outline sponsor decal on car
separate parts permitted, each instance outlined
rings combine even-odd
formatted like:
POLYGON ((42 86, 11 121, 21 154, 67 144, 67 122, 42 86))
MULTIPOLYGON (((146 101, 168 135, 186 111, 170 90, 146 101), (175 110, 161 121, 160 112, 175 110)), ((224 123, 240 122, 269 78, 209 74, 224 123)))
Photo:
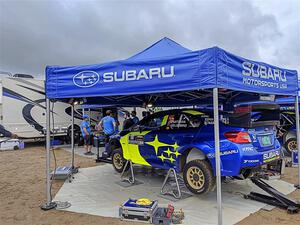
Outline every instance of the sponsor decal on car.
POLYGON ((243 146, 242 151, 246 152, 250 152, 255 150, 256 149, 252 146, 246 146, 248 147, 244 147, 243 146))
POLYGON ((251 163, 257 163, 261 162, 257 159, 253 160, 244 160, 243 162, 244 164, 251 163))
MULTIPOLYGON (((238 152, 238 150, 229 150, 221 152, 220 151, 220 155, 223 156, 235 154, 239 153, 238 152)), ((215 154, 213 153, 208 153, 207 156, 209 158, 214 158, 215 156, 215 154)))
POLYGON ((264 153, 263 156, 263 162, 266 163, 280 158, 280 152, 278 151, 274 151, 272 152, 264 153))
POLYGON ((128 143, 131 144, 144 145, 144 136, 140 135, 129 135, 129 138, 128 143))

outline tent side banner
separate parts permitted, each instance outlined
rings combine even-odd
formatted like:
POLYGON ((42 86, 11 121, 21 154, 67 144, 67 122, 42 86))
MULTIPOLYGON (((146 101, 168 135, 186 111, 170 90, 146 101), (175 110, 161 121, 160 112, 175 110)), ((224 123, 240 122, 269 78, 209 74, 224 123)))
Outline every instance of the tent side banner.
POLYGON ((211 53, 211 49, 198 51, 181 54, 175 57, 166 57, 157 59, 139 60, 125 60, 105 64, 81 66, 63 67, 47 67, 46 72, 46 91, 47 97, 57 99, 61 98, 82 97, 110 96, 123 95, 143 94, 178 91, 192 90, 212 87, 215 83, 214 57, 211 53))
POLYGON ((270 94, 287 95, 296 95, 298 87, 297 82, 298 78, 297 71, 293 70, 289 70, 273 66, 265 63, 253 61, 236 56, 223 50, 218 48, 217 51, 217 58, 218 64, 217 68, 218 72, 217 81, 219 87, 236 90, 270 94))

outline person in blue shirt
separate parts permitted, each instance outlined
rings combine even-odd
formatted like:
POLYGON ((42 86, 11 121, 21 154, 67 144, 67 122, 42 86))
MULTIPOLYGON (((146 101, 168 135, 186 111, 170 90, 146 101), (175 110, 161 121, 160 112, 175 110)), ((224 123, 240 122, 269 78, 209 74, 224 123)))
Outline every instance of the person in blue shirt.
POLYGON ((90 125, 88 121, 89 117, 88 115, 83 115, 83 121, 81 123, 80 127, 81 131, 84 141, 84 145, 86 152, 83 154, 88 155, 93 155, 95 154, 91 152, 92 146, 92 133, 90 125))
POLYGON ((113 114, 111 110, 107 110, 106 112, 106 116, 102 118, 99 124, 106 136, 108 136, 108 137, 114 134, 115 134, 116 128, 116 122, 114 118, 113 119, 113 114))
POLYGON ((116 122, 114 118, 113 119, 113 114, 111 110, 107 110, 106 112, 106 116, 102 118, 98 126, 99 127, 102 129, 105 135, 105 151, 103 152, 103 156, 108 157, 110 157, 109 156, 111 152, 108 146, 110 136, 116 133, 116 122))
POLYGON ((138 119, 136 111, 132 111, 131 113, 132 119, 134 124, 137 124, 139 121, 139 117, 138 119))

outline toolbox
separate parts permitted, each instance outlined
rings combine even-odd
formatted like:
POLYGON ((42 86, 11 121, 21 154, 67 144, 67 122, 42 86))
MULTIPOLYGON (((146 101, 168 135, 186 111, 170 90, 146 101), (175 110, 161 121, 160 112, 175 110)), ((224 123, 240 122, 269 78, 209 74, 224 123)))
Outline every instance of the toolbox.
MULTIPOLYGON (((172 215, 173 211, 170 213, 168 213, 168 208, 161 208, 159 207, 156 211, 154 215, 152 223, 156 225, 170 225, 172 221, 172 215)), ((173 209, 174 211, 174 208, 173 209)))
POLYGON ((153 217, 158 207, 158 202, 156 201, 151 201, 150 204, 142 205, 137 203, 138 201, 139 200, 130 199, 120 206, 119 211, 119 217, 123 220, 135 220, 152 223, 153 221, 153 217))

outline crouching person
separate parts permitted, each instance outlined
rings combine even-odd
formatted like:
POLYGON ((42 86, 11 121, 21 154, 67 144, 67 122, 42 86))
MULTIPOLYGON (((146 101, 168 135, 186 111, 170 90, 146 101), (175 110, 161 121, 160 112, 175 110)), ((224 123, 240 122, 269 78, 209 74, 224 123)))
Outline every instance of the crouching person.
POLYGON ((92 134, 90 125, 88 121, 89 117, 88 115, 83 115, 83 121, 82 121, 80 126, 82 135, 84 140, 84 147, 86 152, 83 154, 88 155, 93 155, 95 154, 91 152, 92 146, 92 134))
POLYGON ((102 155, 105 158, 109 158, 111 154, 111 150, 109 146, 109 142, 110 136, 114 135, 116 131, 116 127, 117 125, 115 119, 113 118, 113 114, 111 110, 107 110, 106 112, 106 116, 102 118, 99 124, 98 123, 98 127, 101 127, 105 135, 105 149, 102 155))

